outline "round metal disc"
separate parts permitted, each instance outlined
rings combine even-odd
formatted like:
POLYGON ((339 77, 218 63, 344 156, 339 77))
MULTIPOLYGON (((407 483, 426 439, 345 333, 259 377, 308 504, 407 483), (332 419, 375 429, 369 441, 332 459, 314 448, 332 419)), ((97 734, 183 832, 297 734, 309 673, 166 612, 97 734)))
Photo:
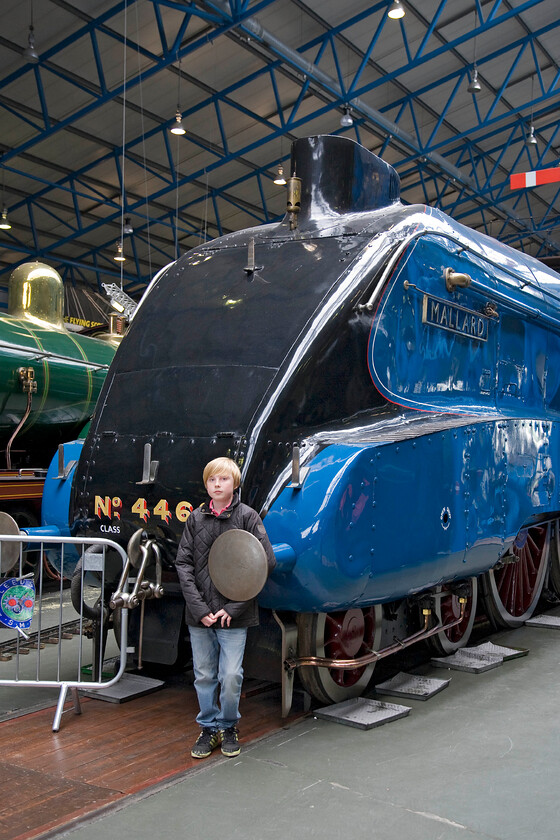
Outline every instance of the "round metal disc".
MULTIPOLYGON (((2 574, 8 574, 18 561, 20 555, 21 543, 15 542, 3 542, 1 545, 1 557, 0 566, 2 574)), ((15 521, 8 513, 0 511, 0 536, 5 535, 18 535, 21 533, 19 527, 15 521)))
POLYGON ((246 531, 234 529, 225 532, 216 539, 210 550, 208 561, 209 574, 215 586, 222 595, 232 601, 244 601, 252 599, 260 592, 266 582, 268 570, 266 552, 256 536, 246 531))

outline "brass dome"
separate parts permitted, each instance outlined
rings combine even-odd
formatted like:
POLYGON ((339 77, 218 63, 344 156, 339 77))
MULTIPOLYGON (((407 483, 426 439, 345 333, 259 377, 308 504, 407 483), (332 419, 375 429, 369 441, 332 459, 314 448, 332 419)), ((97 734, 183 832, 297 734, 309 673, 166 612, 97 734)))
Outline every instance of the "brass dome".
POLYGON ((16 318, 39 321, 60 328, 64 328, 64 285, 61 277, 57 271, 48 265, 38 262, 20 264, 12 273, 9 281, 8 314, 16 318))

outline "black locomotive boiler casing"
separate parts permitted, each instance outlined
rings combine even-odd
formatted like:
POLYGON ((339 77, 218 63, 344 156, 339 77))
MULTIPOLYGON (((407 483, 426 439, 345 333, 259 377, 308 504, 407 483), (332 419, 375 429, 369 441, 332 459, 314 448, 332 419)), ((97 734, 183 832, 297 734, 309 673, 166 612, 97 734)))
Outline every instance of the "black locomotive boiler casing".
MULTIPOLYGON (((108 374, 74 478, 71 506, 74 533, 110 533, 125 544, 140 527, 158 541, 168 562, 164 598, 148 607, 144 659, 170 662, 177 652, 182 601, 171 564, 186 517, 206 497, 201 476, 205 463, 220 454, 234 458, 242 467, 244 500, 261 512, 280 562, 260 596, 263 615, 274 609, 300 618, 300 652, 348 658, 380 644, 381 605, 391 603, 393 615, 425 590, 435 594, 438 619, 458 614, 455 582, 469 580, 469 606, 460 627, 438 637, 444 650, 465 643, 474 619, 478 579, 493 619, 513 625, 533 610, 548 568, 551 525, 558 516, 559 399, 560 277, 536 261, 470 230, 431 208, 400 203, 398 176, 389 165, 349 139, 329 136, 301 139, 294 144, 289 212, 281 223, 236 232, 196 248, 168 268, 144 297, 108 374)), ((330 670, 330 677, 307 680, 316 695, 330 699, 361 691, 370 672, 330 670)))

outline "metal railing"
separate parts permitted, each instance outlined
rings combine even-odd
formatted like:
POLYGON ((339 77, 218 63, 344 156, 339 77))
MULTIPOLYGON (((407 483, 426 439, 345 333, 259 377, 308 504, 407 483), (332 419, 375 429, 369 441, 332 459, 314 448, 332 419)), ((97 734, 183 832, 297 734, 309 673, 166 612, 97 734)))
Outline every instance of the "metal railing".
MULTIPOLYGON (((112 687, 121 677, 126 667, 128 612, 125 605, 120 611, 119 653, 114 660, 114 675, 102 672, 105 648, 110 622, 106 599, 106 588, 121 577, 127 561, 126 550, 111 540, 103 538, 87 538, 32 536, 23 532, 18 535, 0 535, 0 566, 10 569, 0 581, 0 607, 5 606, 10 617, 0 625, 0 686, 59 688, 59 696, 52 730, 58 732, 68 691, 72 692, 75 713, 81 714, 78 689, 96 690, 112 687), (33 592, 25 588, 34 577, 36 589, 31 624, 21 627, 13 610, 19 609, 17 581, 26 580, 20 587, 21 592, 33 592), (58 588, 46 587, 47 577, 45 569, 55 567, 60 576, 58 588), (85 663, 84 638, 91 639, 91 668, 85 663), (71 587, 64 586, 64 578, 71 578, 71 587), (7 647, 6 653, 2 654, 2 647, 7 647), (10 588, 13 579, 15 588, 10 588)), ((24 602, 30 607, 31 597, 24 602)))

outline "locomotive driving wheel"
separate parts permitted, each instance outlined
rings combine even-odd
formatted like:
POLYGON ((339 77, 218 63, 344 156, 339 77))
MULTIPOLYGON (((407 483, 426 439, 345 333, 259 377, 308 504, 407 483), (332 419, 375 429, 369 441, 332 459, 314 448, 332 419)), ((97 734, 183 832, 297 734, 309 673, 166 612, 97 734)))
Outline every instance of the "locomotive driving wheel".
MULTIPOLYGON (((298 656, 315 656, 336 659, 346 659, 357 658, 379 648, 382 625, 382 606, 373 606, 364 609, 358 608, 330 613, 309 614, 303 613, 298 615, 298 656)), ((314 697, 324 703, 340 702, 349 698, 359 696, 366 688, 371 678, 376 663, 372 663, 355 669, 328 668, 313 666, 305 666, 300 668, 298 673, 304 689, 314 697)))
POLYGON ((550 522, 520 530, 514 541, 511 551, 511 562, 505 562, 502 568, 487 572, 483 577, 484 605, 489 619, 495 626, 510 628, 522 625, 532 614, 539 600, 547 570, 550 544, 550 522))
POLYGON ((560 520, 556 519, 551 525, 550 544, 550 570, 549 585, 555 594, 560 597, 560 520))
MULTIPOLYGON (((463 618, 460 623, 431 637, 427 641, 431 648, 439 655, 449 655, 466 645, 470 637, 475 620, 478 596, 477 578, 472 577, 470 581, 470 594, 466 595, 467 599, 463 618)), ((435 603, 434 612, 438 621, 444 625, 450 623, 459 618, 461 611, 461 605, 459 599, 459 595, 456 590, 449 586, 444 585, 437 587, 435 594, 435 603)))

